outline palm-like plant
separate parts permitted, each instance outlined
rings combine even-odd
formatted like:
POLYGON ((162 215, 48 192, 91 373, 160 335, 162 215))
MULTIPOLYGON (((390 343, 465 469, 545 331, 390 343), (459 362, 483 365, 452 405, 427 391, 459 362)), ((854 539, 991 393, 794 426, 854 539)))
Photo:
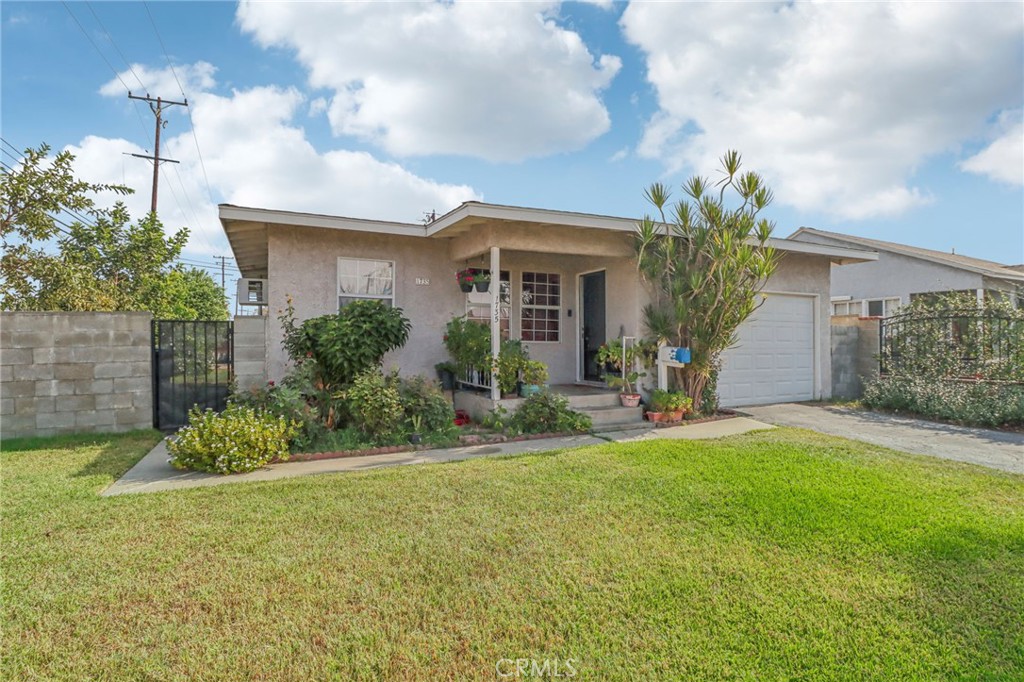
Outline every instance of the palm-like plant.
POLYGON ((696 411, 701 411, 703 389, 717 366, 721 353, 736 342, 736 328, 758 308, 758 293, 778 265, 779 256, 768 243, 775 225, 758 214, 772 202, 773 194, 756 172, 741 173, 741 155, 731 150, 721 159, 723 178, 716 183, 696 175, 683 183, 684 198, 669 206, 670 192, 663 183, 654 183, 643 192, 646 200, 656 209, 657 218, 646 214, 637 227, 635 242, 639 272, 652 297, 644 309, 644 319, 650 333, 667 344, 690 347, 691 363, 672 372, 675 385, 689 395, 696 411), (739 196, 733 206, 727 205, 727 193, 739 196))

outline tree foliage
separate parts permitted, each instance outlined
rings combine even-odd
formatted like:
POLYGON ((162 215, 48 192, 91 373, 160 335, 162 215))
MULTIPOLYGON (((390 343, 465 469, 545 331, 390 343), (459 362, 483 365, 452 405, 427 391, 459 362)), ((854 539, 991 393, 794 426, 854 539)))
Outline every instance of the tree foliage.
POLYGON ((653 183, 643 195, 656 210, 656 218, 646 214, 638 225, 635 240, 638 269, 652 299, 643 311, 645 323, 652 336, 670 345, 687 346, 691 351, 691 364, 673 370, 674 383, 693 400, 694 410, 702 410, 703 389, 716 369, 722 352, 736 342, 736 329, 757 309, 760 289, 778 265, 778 255, 768 243, 775 224, 758 215, 770 204, 774 196, 758 173, 741 171, 741 155, 731 150, 721 159, 723 178, 715 183, 701 176, 693 176, 681 186, 685 197, 670 205, 670 192, 663 183, 653 183))
POLYGON ((118 202, 110 209, 98 207, 92 196, 106 191, 125 196, 131 189, 118 185, 88 183, 76 178, 72 166, 74 158, 67 150, 49 158, 50 148, 45 144, 36 149, 27 149, 19 166, 3 173, 0 185, 0 237, 4 250, 0 270, 4 285, 1 307, 11 310, 62 310, 67 311, 148 310, 158 317, 186 319, 225 319, 227 315, 225 294, 208 273, 176 263, 190 235, 186 227, 167 237, 160 221, 152 214, 133 224, 124 203, 118 202))

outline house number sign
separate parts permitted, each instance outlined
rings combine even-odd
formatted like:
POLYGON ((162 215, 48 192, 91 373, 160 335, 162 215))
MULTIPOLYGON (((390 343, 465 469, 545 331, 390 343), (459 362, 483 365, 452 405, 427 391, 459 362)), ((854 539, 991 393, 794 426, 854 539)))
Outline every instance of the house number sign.
POLYGON ((415 284, 418 286, 430 286, 430 279, 428 278, 417 277, 415 280, 415 284))

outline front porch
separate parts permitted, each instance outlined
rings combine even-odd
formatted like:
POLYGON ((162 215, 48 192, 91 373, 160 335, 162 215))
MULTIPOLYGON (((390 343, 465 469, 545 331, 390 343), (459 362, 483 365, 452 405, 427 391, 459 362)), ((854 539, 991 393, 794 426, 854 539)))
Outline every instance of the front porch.
MULTIPOLYGON (((603 386, 596 386, 581 384, 555 384, 547 388, 550 392, 566 397, 572 409, 589 415, 595 428, 611 426, 623 426, 643 423, 642 408, 626 408, 621 405, 618 392, 603 386)), ((455 390, 454 395, 455 409, 466 411, 476 421, 482 421, 492 410, 503 408, 510 413, 518 409, 524 398, 502 398, 494 399, 486 392, 469 390, 455 390)))
MULTIPOLYGON (((503 221, 492 218, 473 225, 457 225, 447 228, 450 259, 464 268, 484 273, 490 278, 489 291, 466 293, 466 316, 490 328, 490 355, 498 357, 503 339, 520 340, 530 359, 541 362, 548 368, 550 383, 563 395, 584 399, 577 384, 603 383, 594 357, 602 344, 622 336, 637 336, 641 303, 630 236, 620 231, 580 227, 570 230, 552 230, 550 225, 518 221, 503 221)), ((458 378, 461 388, 484 392, 489 399, 486 409, 473 403, 470 413, 486 412, 498 404, 512 409, 518 402, 501 400, 501 392, 489 369, 477 368, 458 378)))

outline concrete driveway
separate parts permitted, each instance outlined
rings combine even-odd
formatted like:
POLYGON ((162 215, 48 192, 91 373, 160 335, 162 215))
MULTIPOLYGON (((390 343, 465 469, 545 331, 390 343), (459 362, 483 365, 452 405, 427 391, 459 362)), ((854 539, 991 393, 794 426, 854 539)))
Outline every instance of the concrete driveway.
POLYGON ((1024 434, 956 426, 850 408, 793 404, 745 407, 737 410, 760 421, 783 426, 798 427, 869 443, 905 452, 926 455, 975 464, 1018 474, 1024 474, 1024 434))

